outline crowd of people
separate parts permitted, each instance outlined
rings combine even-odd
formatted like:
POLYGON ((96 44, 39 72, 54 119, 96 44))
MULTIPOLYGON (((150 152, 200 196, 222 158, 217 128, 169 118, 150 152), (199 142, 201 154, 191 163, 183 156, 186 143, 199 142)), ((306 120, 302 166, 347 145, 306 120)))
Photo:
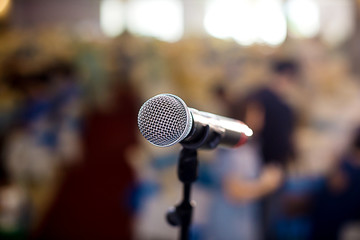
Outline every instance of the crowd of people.
POLYGON ((360 192, 356 186, 360 181, 359 149, 360 101, 358 76, 352 73, 346 53, 341 49, 331 49, 316 39, 306 40, 290 39, 281 46, 275 48, 264 46, 241 47, 236 42, 204 38, 183 39, 175 43, 168 43, 149 38, 134 36, 126 32, 111 40, 85 40, 54 30, 35 33, 2 32, 0 36, 0 52, 0 147, 1 151, 0 222, 0 237, 15 237, 19 239, 76 239, 80 238, 133 239, 176 239, 178 231, 167 224, 164 217, 168 207, 178 202, 181 194, 181 185, 176 176, 177 158, 181 146, 157 149, 143 139, 136 126, 137 112, 144 101, 157 94, 167 92, 180 96, 190 107, 242 120, 253 129, 254 135, 247 144, 237 149, 219 149, 199 152, 199 177, 194 187, 192 197, 196 202, 191 231, 192 239, 340 239, 359 235, 360 205, 360 192))

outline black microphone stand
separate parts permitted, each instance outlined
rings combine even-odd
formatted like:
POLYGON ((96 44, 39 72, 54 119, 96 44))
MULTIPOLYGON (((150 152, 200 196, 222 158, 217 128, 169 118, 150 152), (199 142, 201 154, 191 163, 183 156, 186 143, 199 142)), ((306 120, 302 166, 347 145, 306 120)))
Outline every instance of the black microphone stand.
POLYGON ((194 203, 190 201, 191 187, 193 182, 195 182, 197 178, 197 170, 198 166, 197 151, 196 149, 183 148, 180 153, 178 167, 178 176, 179 180, 183 183, 183 198, 180 204, 170 209, 167 214, 167 219, 168 223, 174 226, 178 226, 181 225, 180 238, 182 240, 189 240, 189 229, 191 224, 192 214, 194 203))
POLYGON ((169 224, 173 226, 177 226, 181 225, 180 236, 180 240, 189 240, 189 230, 191 223, 192 215, 192 211, 195 203, 190 200, 191 189, 192 183, 196 181, 198 174, 198 166, 197 149, 201 147, 210 148, 210 149, 215 148, 218 144, 220 140, 220 136, 216 131, 211 131, 209 126, 207 124, 204 128, 204 131, 200 138, 196 142, 188 143, 182 142, 183 149, 181 151, 179 157, 177 174, 179 179, 183 184, 183 198, 181 202, 177 206, 170 208, 166 215, 166 218, 169 224))

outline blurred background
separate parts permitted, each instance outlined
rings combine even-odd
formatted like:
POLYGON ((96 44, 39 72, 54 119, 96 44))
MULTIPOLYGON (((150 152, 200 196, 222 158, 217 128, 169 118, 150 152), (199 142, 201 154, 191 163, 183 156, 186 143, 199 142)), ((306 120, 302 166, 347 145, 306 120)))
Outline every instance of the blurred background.
MULTIPOLYGON (((0 0, 0 239, 177 239, 179 230, 168 225, 165 219, 166 210, 180 201, 182 188, 176 174, 177 157, 181 147, 157 148, 143 138, 137 128, 137 112, 144 101, 159 93, 170 93, 180 96, 191 108, 240 119, 254 128, 255 138, 239 149, 219 149, 199 152, 199 176, 191 196, 196 201, 190 239, 360 239, 360 100, 360 0, 48 0, 0 0), (258 118, 263 119, 264 111, 251 120, 246 114, 247 103, 251 94, 262 88, 279 88, 281 100, 293 114, 291 142, 295 152, 282 168, 281 181, 277 171, 267 174, 266 183, 273 183, 271 193, 253 194, 233 184, 228 187, 228 173, 248 182, 256 182, 266 165, 257 147, 262 141, 257 138, 258 118), (296 69, 296 80, 284 90, 284 83, 273 82, 279 62, 292 63, 292 69, 296 69), (263 228, 262 200, 270 195, 272 199, 266 219, 268 229, 263 228), (241 192, 233 198, 228 189, 241 192)), ((281 111, 277 116, 282 119, 281 111)))

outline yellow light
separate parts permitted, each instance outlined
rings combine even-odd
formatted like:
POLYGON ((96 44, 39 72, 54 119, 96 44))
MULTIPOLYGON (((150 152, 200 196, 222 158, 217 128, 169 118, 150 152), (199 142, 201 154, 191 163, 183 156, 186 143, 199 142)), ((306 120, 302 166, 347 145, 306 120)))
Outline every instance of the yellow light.
POLYGON ((10 4, 10 0, 0 0, 0 17, 6 15, 7 12, 9 8, 10 4))

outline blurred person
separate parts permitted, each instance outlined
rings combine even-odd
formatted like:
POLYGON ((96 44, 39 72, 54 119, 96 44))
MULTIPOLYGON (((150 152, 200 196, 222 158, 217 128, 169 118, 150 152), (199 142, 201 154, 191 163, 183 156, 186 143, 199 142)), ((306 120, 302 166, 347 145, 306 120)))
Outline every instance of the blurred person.
POLYGON ((13 118, 12 129, 7 140, 6 163, 12 178, 22 181, 37 182, 52 178, 56 167, 59 163, 70 162, 78 159, 80 152, 79 133, 81 114, 80 89, 77 79, 76 70, 71 60, 62 59, 55 56, 50 57, 41 50, 41 46, 26 44, 18 49, 7 60, 5 64, 6 72, 5 77, 8 85, 17 91, 21 97, 13 118))
POLYGON ((11 111, 5 112, 11 120, 6 124, 6 131, 2 132, 3 144, 0 144, 2 149, 2 163, 6 177, 6 182, 0 190, 1 205, 0 216, 0 228, 5 227, 5 231, 22 231, 23 237, 28 237, 44 216, 57 190, 61 167, 68 166, 79 158, 81 154, 80 134, 81 106, 79 99, 81 91, 77 79, 76 69, 71 60, 46 54, 43 50, 43 46, 25 43, 4 59, 3 65, 4 71, 4 82, 9 89, 17 94, 18 98, 11 111))
POLYGON ((236 202, 251 201, 261 199, 260 211, 261 217, 261 239, 273 239, 274 237, 271 228, 271 208, 276 198, 277 192, 280 188, 285 176, 285 172, 287 164, 294 156, 293 135, 295 124, 295 113, 292 107, 286 102, 292 89, 295 84, 298 73, 298 66, 296 62, 292 60, 277 60, 272 62, 273 77, 268 85, 251 93, 244 101, 244 121, 254 132, 254 136, 250 143, 253 148, 254 154, 258 154, 261 163, 258 171, 258 175, 252 179, 239 178, 239 173, 227 174, 223 181, 225 193, 231 201, 236 202))
POLYGON ((312 226, 310 239, 326 239, 330 240, 341 239, 347 235, 346 230, 347 226, 360 221, 360 187, 360 128, 355 131, 354 138, 349 148, 340 159, 339 164, 330 172, 328 176, 323 179, 321 186, 315 194, 313 198, 313 205, 311 213, 311 220, 312 226))
MULTIPOLYGON (((119 57, 112 68, 104 64, 102 60, 102 50, 90 48, 84 48, 80 54, 78 64, 82 64, 84 70, 91 73, 91 78, 95 81, 86 81, 88 89, 96 90, 89 96, 91 101, 87 107, 88 113, 84 115, 82 127, 83 161, 69 171, 61 185, 57 197, 37 233, 36 239, 80 239, 84 238, 97 239, 133 239, 132 229, 133 217, 133 211, 130 197, 134 182, 134 172, 127 160, 126 152, 129 147, 137 143, 136 134, 136 119, 138 107, 138 94, 132 83, 132 72, 134 68, 134 61, 133 56, 122 56, 123 49, 112 49, 112 54, 103 60, 115 61, 114 58, 119 57)), ((87 76, 82 76, 88 80, 87 76)))
POLYGON ((211 186, 209 186, 211 193, 211 200, 208 208, 207 223, 203 239, 215 240, 220 239, 255 240, 259 239, 259 207, 258 202, 254 201, 255 197, 244 188, 245 184, 252 184, 255 186, 260 170, 260 158, 253 144, 249 143, 237 149, 218 149, 215 160, 210 167, 211 169, 211 186), (242 194, 241 199, 239 195, 236 195, 231 191, 238 191, 242 194))
POLYGON ((38 239, 80 239, 84 238, 97 239, 132 239, 132 212, 130 200, 130 193, 132 189, 135 175, 126 160, 126 149, 135 143, 136 113, 136 98, 132 89, 122 83, 113 87, 111 93, 113 95, 112 102, 106 109, 97 109, 88 114, 84 120, 83 140, 84 152, 84 161, 68 173, 60 189, 55 201, 38 233, 38 239))
MULTIPOLYGON (((217 149, 214 157, 209 164, 200 163, 199 177, 194 190, 194 198, 198 203, 197 194, 201 188, 203 196, 205 192, 208 199, 207 202, 202 199, 199 205, 205 205, 201 214, 205 220, 202 225, 196 222, 196 214, 199 208, 196 208, 193 230, 197 239, 205 239, 209 240, 224 239, 251 239, 255 240, 258 239, 257 232, 256 215, 257 208, 256 203, 247 201, 233 201, 229 197, 226 191, 226 181, 230 175, 240 181, 257 179, 258 173, 258 167, 259 163, 256 154, 248 144, 238 149, 217 149)), ((219 83, 213 88, 213 97, 217 106, 211 105, 217 109, 221 115, 232 117, 237 117, 241 105, 229 98, 228 92, 224 85, 219 83)))
POLYGON ((254 137, 259 143, 260 151, 264 164, 275 164, 284 167, 289 159, 294 157, 294 150, 293 137, 295 126, 295 112, 292 106, 288 103, 287 99, 291 96, 291 91, 296 83, 298 72, 298 66, 296 62, 292 60, 275 60, 272 64, 273 77, 267 86, 255 91, 246 99, 245 108, 245 121, 254 132, 254 137))
MULTIPOLYGON (((204 226, 203 233, 199 235, 199 239, 248 239, 254 240, 259 239, 259 206, 257 201, 253 201, 258 197, 257 193, 241 192, 242 197, 238 196, 234 197, 234 191, 240 190, 244 190, 243 186, 247 184, 256 184, 260 171, 260 156, 257 148, 253 141, 249 141, 246 145, 236 149, 220 149, 216 150, 216 155, 211 164, 208 164, 209 172, 204 185, 211 199, 206 214, 207 220, 204 226)), ((244 104, 240 101, 235 101, 229 98, 228 93, 223 85, 217 85, 214 89, 214 97, 216 101, 221 107, 222 115, 238 118, 244 104)), ((200 184, 203 177, 200 175, 200 184)))

